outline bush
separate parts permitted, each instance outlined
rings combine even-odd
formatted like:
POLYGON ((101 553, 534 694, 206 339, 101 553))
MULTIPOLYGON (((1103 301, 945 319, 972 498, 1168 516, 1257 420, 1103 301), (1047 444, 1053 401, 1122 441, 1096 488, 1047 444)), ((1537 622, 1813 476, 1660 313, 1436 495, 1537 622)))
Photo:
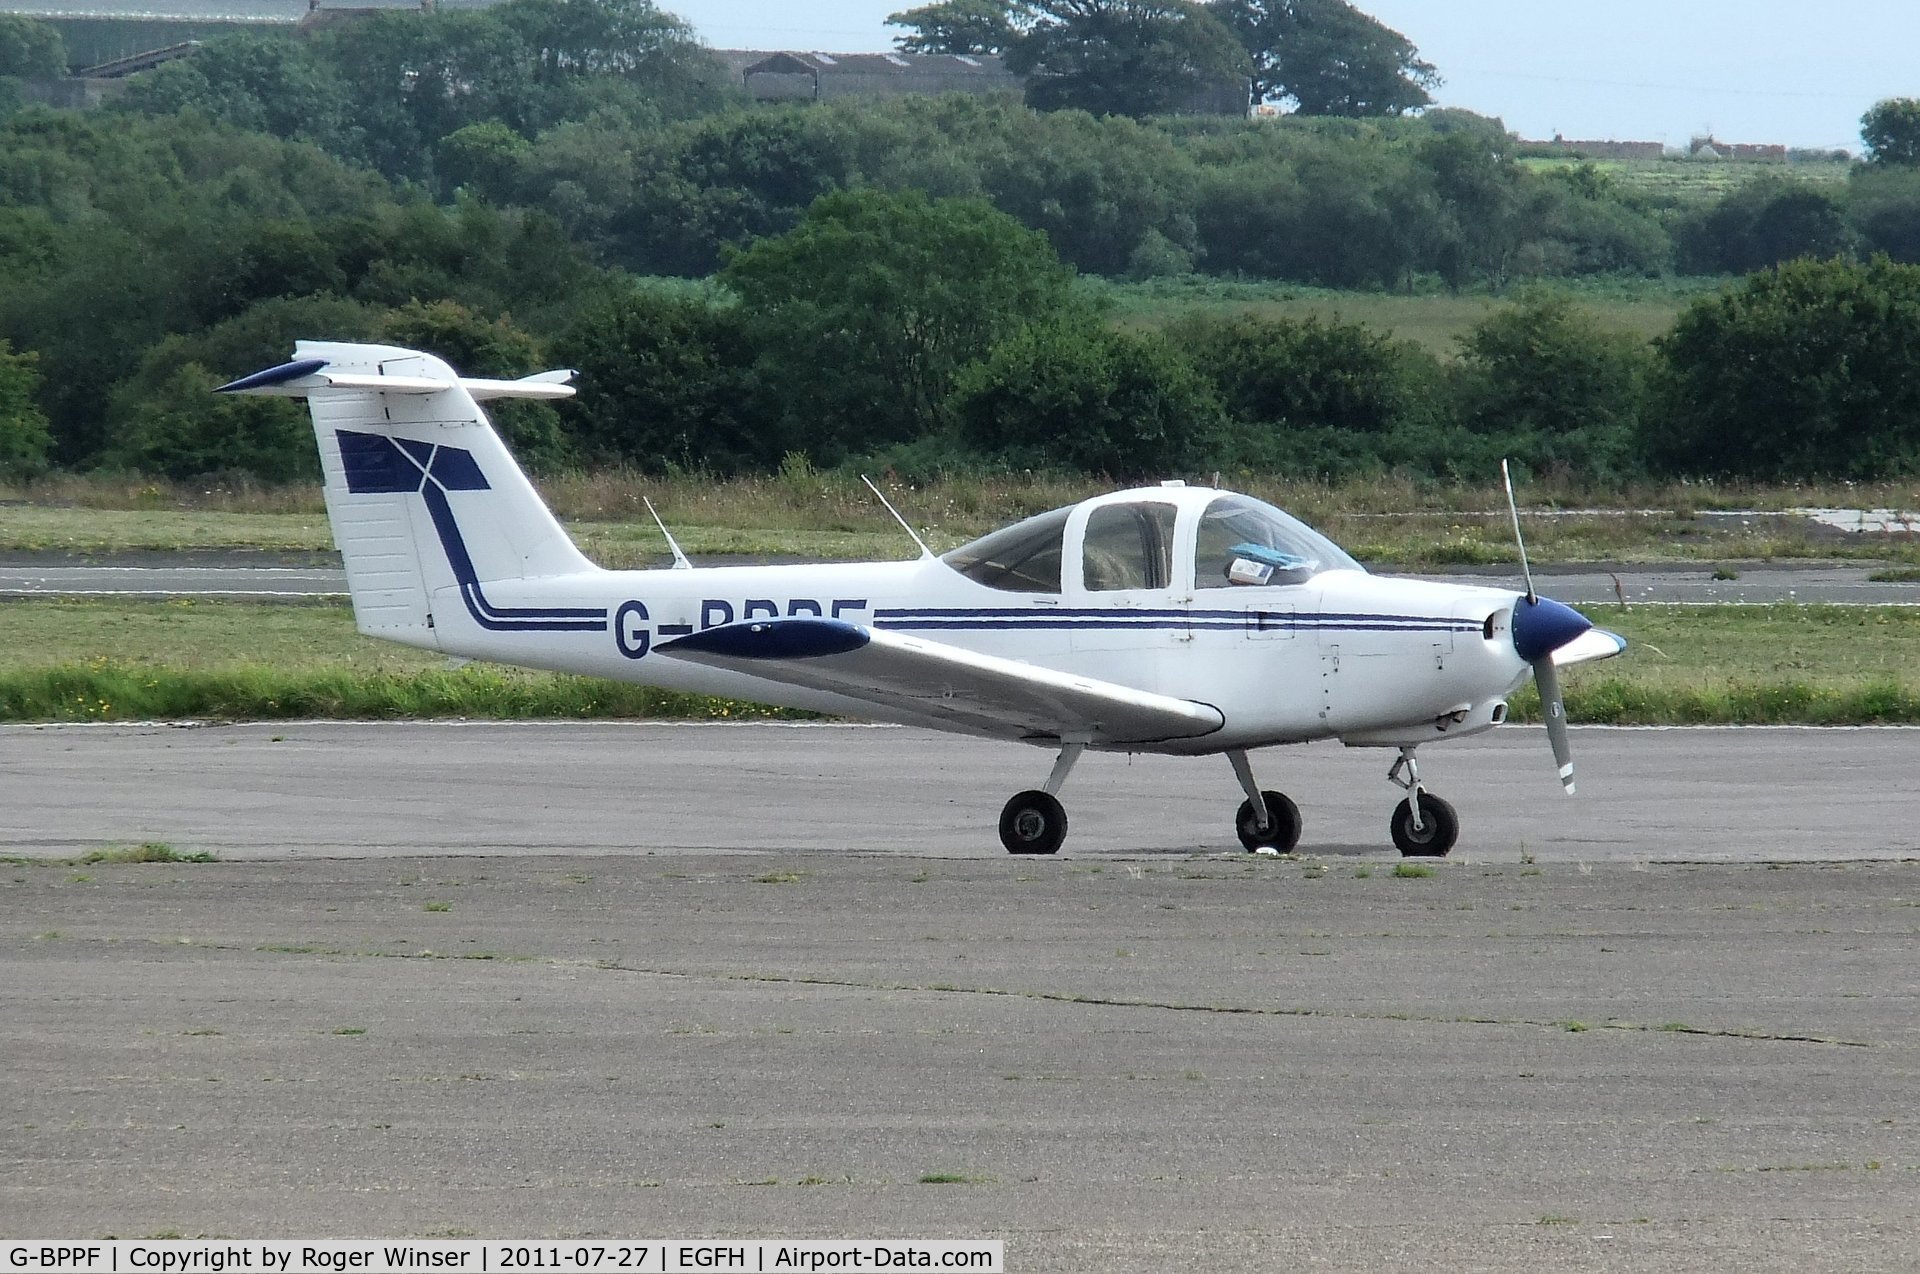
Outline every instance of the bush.
POLYGON ((1825 258, 1851 255, 1857 243, 1840 198, 1822 188, 1791 179, 1769 178, 1754 181, 1726 195, 1710 208, 1679 224, 1676 234, 1679 264, 1683 272, 1711 274, 1746 274, 1802 257, 1825 258))
POLYGON ((30 353, 14 353, 6 341, 0 339, 0 475, 31 476, 43 470, 52 447, 52 439, 46 417, 34 400, 40 384, 36 355, 30 353))
POLYGON ((101 467, 162 476, 181 481, 233 473, 249 474, 269 483, 319 479, 317 449, 303 404, 280 398, 220 395, 212 392, 224 380, 197 363, 164 366, 165 345, 160 360, 153 360, 114 393, 109 410, 116 426, 100 462, 101 467))
POLYGON ((703 295, 637 288, 582 312, 554 343, 556 359, 581 371, 579 394, 564 416, 578 451, 588 460, 626 464, 654 472, 670 467, 728 472, 773 466, 784 452, 783 441, 754 407, 751 377, 752 351, 739 310, 703 295))
POLYGON ((989 357, 961 372, 952 403, 963 439, 977 450, 1010 466, 1030 468, 1062 467, 1127 479, 1153 478, 1211 467, 1225 432, 1225 416, 1213 388, 1183 355, 1160 337, 1134 335, 1079 323, 1056 323, 1030 327, 994 349, 989 357))
POLYGON ((1697 301, 1681 314, 1671 334, 1658 342, 1657 397, 1643 434, 1649 454, 1671 472, 1790 481, 1814 477, 1873 479, 1920 470, 1920 268, 1878 258, 1868 264, 1802 261, 1754 276, 1727 292, 1697 301))
POLYGON ((1616 483, 1639 472, 1637 437, 1651 355, 1644 343, 1631 336, 1602 330, 1564 298, 1540 292, 1480 322, 1463 341, 1457 389, 1462 424, 1474 432, 1499 441, 1501 451, 1535 471, 1565 472, 1589 484, 1616 483))

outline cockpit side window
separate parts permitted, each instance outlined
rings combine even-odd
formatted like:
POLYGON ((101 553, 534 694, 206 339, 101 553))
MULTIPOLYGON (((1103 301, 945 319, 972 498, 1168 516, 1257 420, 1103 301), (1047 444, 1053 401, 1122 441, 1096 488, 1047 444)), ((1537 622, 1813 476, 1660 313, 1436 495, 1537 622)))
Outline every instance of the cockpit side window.
POLYGON ((1091 510, 1084 533, 1082 563, 1084 587, 1089 591, 1111 591, 1135 589, 1163 589, 1171 585, 1172 547, 1176 513, 1174 505, 1156 501, 1100 505, 1091 510))
POLYGON ((1359 564, 1324 536, 1276 508, 1248 497, 1227 494, 1212 501, 1202 514, 1196 538, 1195 581, 1196 588, 1229 588, 1228 570, 1238 555, 1235 547, 1248 544, 1263 551, 1261 559, 1271 565, 1276 558, 1297 563, 1292 572, 1302 578, 1327 570, 1362 570, 1359 564))
POLYGON ((1003 591, 1058 594, 1061 590, 1064 530, 1074 507, 1070 506, 1032 517, 997 531, 943 555, 942 560, 958 572, 983 585, 1003 591))

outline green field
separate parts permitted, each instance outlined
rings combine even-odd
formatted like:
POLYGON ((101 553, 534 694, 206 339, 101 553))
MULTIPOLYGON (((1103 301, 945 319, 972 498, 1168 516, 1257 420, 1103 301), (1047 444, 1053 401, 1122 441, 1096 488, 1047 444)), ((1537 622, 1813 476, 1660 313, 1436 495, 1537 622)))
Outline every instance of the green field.
MULTIPOLYGON (((360 637, 344 605, 284 606, 220 602, 15 601, 0 604, 8 641, 0 646, 0 720, 80 720, 468 717, 734 718, 768 713, 726 701, 679 696, 597 680, 477 665, 451 669, 442 657, 360 637)), ((1568 672, 1569 712, 1575 720, 1650 724, 1698 721, 1843 723, 1872 721, 1920 723, 1920 609, 1785 605, 1762 607, 1591 607, 1589 616, 1630 639, 1630 650, 1618 659, 1568 672)), ((1522 717, 1533 710, 1530 691, 1514 701, 1522 717)))
POLYGON ((1845 185, 1853 172, 1853 164, 1842 161, 1775 163, 1746 161, 1719 161, 1676 158, 1629 160, 1532 157, 1519 160, 1520 165, 1538 172, 1589 165, 1618 186, 1663 203, 1694 205, 1708 204, 1756 180, 1785 179, 1823 185, 1845 185))
MULTIPOLYGON (((1438 356, 1450 358, 1458 354, 1461 339, 1476 325, 1512 302, 1511 298, 1482 292, 1402 294, 1327 290, 1279 283, 1232 282, 1191 276, 1146 282, 1091 285, 1110 302, 1115 320, 1130 328, 1156 328, 1192 315, 1253 315, 1265 318, 1334 321, 1363 324, 1421 345, 1438 356)), ((1722 281, 1692 279, 1668 281, 1607 282, 1593 286, 1564 288, 1600 326, 1648 339, 1665 333, 1691 298, 1718 291, 1722 281)))

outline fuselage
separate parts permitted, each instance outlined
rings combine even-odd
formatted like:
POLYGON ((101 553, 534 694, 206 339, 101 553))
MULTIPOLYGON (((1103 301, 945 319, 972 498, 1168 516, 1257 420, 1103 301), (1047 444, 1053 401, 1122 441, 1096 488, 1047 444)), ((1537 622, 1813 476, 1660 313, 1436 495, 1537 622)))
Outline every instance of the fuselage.
POLYGON ((1274 583, 1229 585, 1216 567, 1222 533, 1203 524, 1229 492, 1172 486, 1121 492, 1035 519, 1035 534, 1059 537, 1043 566, 996 572, 973 560, 920 559, 906 562, 581 572, 532 580, 484 582, 484 610, 452 587, 435 593, 431 645, 447 653, 842 715, 953 727, 840 696, 662 656, 659 644, 719 625, 810 615, 919 636, 971 650, 1217 707, 1226 724, 1207 736, 1127 748, 1193 755, 1333 737, 1362 745, 1403 746, 1475 733, 1504 721, 1506 697, 1528 676, 1511 638, 1512 591, 1373 576, 1321 540, 1336 562, 1280 571, 1274 583), (581 616, 571 623, 516 624, 486 617, 565 612, 581 616), (1129 564, 1134 526, 1141 528, 1142 564, 1129 564))

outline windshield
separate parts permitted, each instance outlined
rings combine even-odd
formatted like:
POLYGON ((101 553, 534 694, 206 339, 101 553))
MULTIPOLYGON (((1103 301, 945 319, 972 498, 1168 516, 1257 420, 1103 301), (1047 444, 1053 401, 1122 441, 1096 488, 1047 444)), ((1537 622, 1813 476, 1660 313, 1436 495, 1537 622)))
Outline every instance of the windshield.
POLYGON ((1228 571, 1238 553, 1238 546, 1250 545, 1295 561, 1306 576, 1329 570, 1365 570, 1328 538, 1273 506, 1247 496, 1224 495, 1210 503, 1202 515, 1196 540, 1195 581, 1196 588, 1230 587, 1228 571))
POLYGON ((1007 591, 1041 593, 1061 592, 1062 548, 1065 525, 1073 510, 1071 506, 1035 516, 1001 529, 943 555, 941 560, 963 575, 985 586, 1007 591))

